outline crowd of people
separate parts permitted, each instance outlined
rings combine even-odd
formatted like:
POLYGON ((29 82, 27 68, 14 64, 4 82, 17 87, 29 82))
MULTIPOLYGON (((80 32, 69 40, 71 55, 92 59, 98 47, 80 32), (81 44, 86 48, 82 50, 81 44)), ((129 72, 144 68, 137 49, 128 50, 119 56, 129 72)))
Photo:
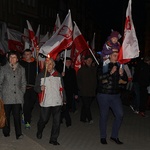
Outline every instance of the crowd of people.
POLYGON ((7 122, 5 126, 2 130, 5 137, 10 136, 10 116, 12 111, 12 113, 14 120, 16 139, 21 139, 23 136, 21 126, 21 122, 22 120, 26 129, 30 129, 32 126, 32 111, 36 102, 39 102, 40 109, 39 120, 37 123, 37 132, 36 137, 41 140, 43 131, 52 114, 53 121, 49 143, 55 145, 61 145, 57 140, 60 132, 60 127, 65 118, 66 127, 70 127, 72 123, 70 112, 74 113, 77 111, 76 102, 80 97, 81 107, 80 117, 79 120, 83 123, 94 124, 92 116, 91 107, 93 101, 96 99, 100 110, 99 120, 100 136, 100 142, 103 144, 107 144, 107 135, 106 131, 107 127, 107 121, 110 108, 114 115, 114 121, 110 138, 110 140, 118 144, 124 144, 119 138, 119 131, 123 118, 123 113, 122 100, 120 95, 122 90, 126 90, 127 83, 132 83, 130 90, 134 93, 134 97, 130 103, 130 106, 134 112, 143 117, 147 117, 145 112, 148 99, 148 94, 147 87, 150 86, 150 57, 146 56, 138 62, 136 66, 129 67, 130 69, 134 68, 132 75, 133 80, 129 80, 126 72, 123 66, 118 63, 118 56, 120 45, 118 41, 120 37, 120 33, 113 31, 104 45, 102 52, 102 59, 99 65, 93 65, 94 60, 92 55, 87 55, 84 59, 84 66, 83 64, 77 73, 72 66, 72 59, 68 56, 65 62, 61 59, 59 53, 55 61, 51 58, 46 58, 44 71, 40 72, 36 60, 33 58, 31 49, 25 49, 20 61, 20 57, 16 51, 10 51, 2 63, 4 63, 0 68, 0 98, 4 101, 4 105, 6 114, 7 122), (65 73, 64 70, 64 64, 65 66, 65 73))

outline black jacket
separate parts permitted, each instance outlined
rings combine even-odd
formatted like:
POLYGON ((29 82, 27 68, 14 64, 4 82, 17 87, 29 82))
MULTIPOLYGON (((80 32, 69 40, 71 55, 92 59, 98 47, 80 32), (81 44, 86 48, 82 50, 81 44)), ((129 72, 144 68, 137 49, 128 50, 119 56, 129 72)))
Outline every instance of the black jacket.
POLYGON ((101 66, 98 67, 98 90, 97 88, 98 92, 97 90, 98 93, 109 94, 116 94, 120 93, 120 89, 121 85, 119 84, 119 80, 121 79, 125 81, 127 81, 127 77, 125 73, 125 70, 123 76, 120 76, 119 73, 119 67, 120 67, 118 63, 109 63, 108 66, 108 71, 105 73, 103 73, 103 67, 101 66), (115 72, 111 75, 110 73, 113 67, 113 66, 117 66, 117 71, 115 72))
POLYGON ((28 62, 27 62, 23 60, 20 62, 21 66, 23 66, 25 68, 25 72, 26 76, 27 86, 34 86, 35 85, 35 81, 37 73, 37 66, 36 61, 28 62))

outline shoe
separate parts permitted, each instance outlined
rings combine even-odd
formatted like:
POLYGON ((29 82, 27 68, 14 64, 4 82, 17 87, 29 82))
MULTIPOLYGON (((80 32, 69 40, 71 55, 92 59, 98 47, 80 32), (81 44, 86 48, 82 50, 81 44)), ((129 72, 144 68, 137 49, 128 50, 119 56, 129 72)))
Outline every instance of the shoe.
POLYGON ((119 84, 126 84, 128 82, 121 79, 119 80, 119 84))
POLYGON ((101 143, 103 144, 107 144, 106 138, 101 138, 101 143))
POLYGON ((91 120, 87 123, 92 124, 94 123, 93 120, 91 120))
POLYGON ((61 144, 56 141, 51 141, 48 143, 55 145, 59 145, 61 144))
POLYGON ((131 104, 130 107, 134 113, 135 109, 134 108, 131 104))
POLYGON ((37 131, 36 137, 39 139, 43 138, 42 137, 42 133, 38 132, 37 131))
POLYGON ((124 143, 120 141, 119 138, 114 138, 110 137, 110 139, 111 141, 116 143, 117 144, 122 144, 124 143))
POLYGON ((139 114, 139 111, 135 110, 134 112, 135 114, 139 114))
POLYGON ((31 127, 31 125, 27 122, 25 125, 25 129, 30 129, 31 127))
POLYGON ((18 136, 17 135, 16 139, 23 139, 23 134, 22 134, 18 136))
POLYGON ((4 137, 9 137, 11 135, 9 134, 4 134, 4 137))
POLYGON ((22 124, 25 124, 24 118, 24 114, 22 112, 21 120, 22 118, 22 124))
POLYGON ((147 118, 149 116, 147 115, 143 112, 139 112, 139 115, 143 117, 143 118, 147 118))

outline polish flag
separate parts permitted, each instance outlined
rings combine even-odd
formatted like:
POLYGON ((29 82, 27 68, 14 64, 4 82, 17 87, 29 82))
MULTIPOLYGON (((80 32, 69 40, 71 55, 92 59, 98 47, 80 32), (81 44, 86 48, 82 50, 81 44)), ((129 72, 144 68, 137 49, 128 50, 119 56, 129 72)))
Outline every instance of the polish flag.
POLYGON ((33 53, 33 56, 36 57, 36 48, 38 44, 37 45, 37 40, 35 34, 29 21, 27 19, 27 24, 28 28, 30 41, 31 41, 32 49, 31 49, 33 53))
POLYGON ((38 25, 37 31, 35 36, 37 43, 38 45, 40 41, 40 25, 38 25))
POLYGON ((39 53, 41 53, 46 56, 49 54, 53 59, 56 59, 57 54, 65 49, 69 48, 71 46, 72 42, 72 35, 73 29, 71 15, 70 9, 65 19, 60 27, 51 38, 47 41, 46 42, 40 49, 39 53))
POLYGON ((132 58, 135 58, 139 56, 139 48, 138 41, 136 36, 135 29, 133 23, 131 12, 131 0, 129 0, 129 1, 126 13, 126 19, 124 31, 124 38, 121 49, 120 49, 119 53, 118 60, 121 64, 129 62, 132 58))
POLYGON ((53 35, 54 35, 56 31, 60 28, 61 24, 59 16, 59 14, 57 14, 57 16, 56 21, 54 26, 53 35))
POLYGON ((8 43, 8 49, 10 50, 14 50, 19 52, 23 52, 24 46, 22 42, 21 43, 22 33, 19 32, 15 30, 9 29, 7 28, 8 43))
POLYGON ((75 22, 74 21, 75 24, 73 34, 73 42, 71 54, 73 68, 75 65, 75 63, 79 54, 83 52, 84 50, 88 50, 89 48, 88 44, 87 43, 84 38, 75 22))

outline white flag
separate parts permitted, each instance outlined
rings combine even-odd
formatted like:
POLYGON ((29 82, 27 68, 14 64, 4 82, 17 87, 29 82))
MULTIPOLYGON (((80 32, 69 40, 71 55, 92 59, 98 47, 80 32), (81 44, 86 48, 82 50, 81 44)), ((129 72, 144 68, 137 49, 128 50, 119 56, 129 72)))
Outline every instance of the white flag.
POLYGON ((73 29, 71 16, 71 12, 69 11, 65 19, 60 27, 52 37, 41 47, 39 52, 46 56, 49 54, 53 59, 56 59, 57 54, 63 50, 66 49, 71 46, 72 42, 72 35, 73 29))
POLYGON ((61 24, 59 16, 59 14, 57 14, 56 22, 55 23, 53 33, 54 35, 56 31, 60 28, 61 24))
POLYGON ((129 61, 130 59, 135 58, 139 56, 139 48, 138 41, 136 36, 135 29, 133 23, 131 12, 131 0, 129 0, 129 1, 126 13, 126 19, 124 31, 124 39, 122 45, 122 46, 119 53, 119 57, 118 61, 121 63, 125 63, 129 61))

